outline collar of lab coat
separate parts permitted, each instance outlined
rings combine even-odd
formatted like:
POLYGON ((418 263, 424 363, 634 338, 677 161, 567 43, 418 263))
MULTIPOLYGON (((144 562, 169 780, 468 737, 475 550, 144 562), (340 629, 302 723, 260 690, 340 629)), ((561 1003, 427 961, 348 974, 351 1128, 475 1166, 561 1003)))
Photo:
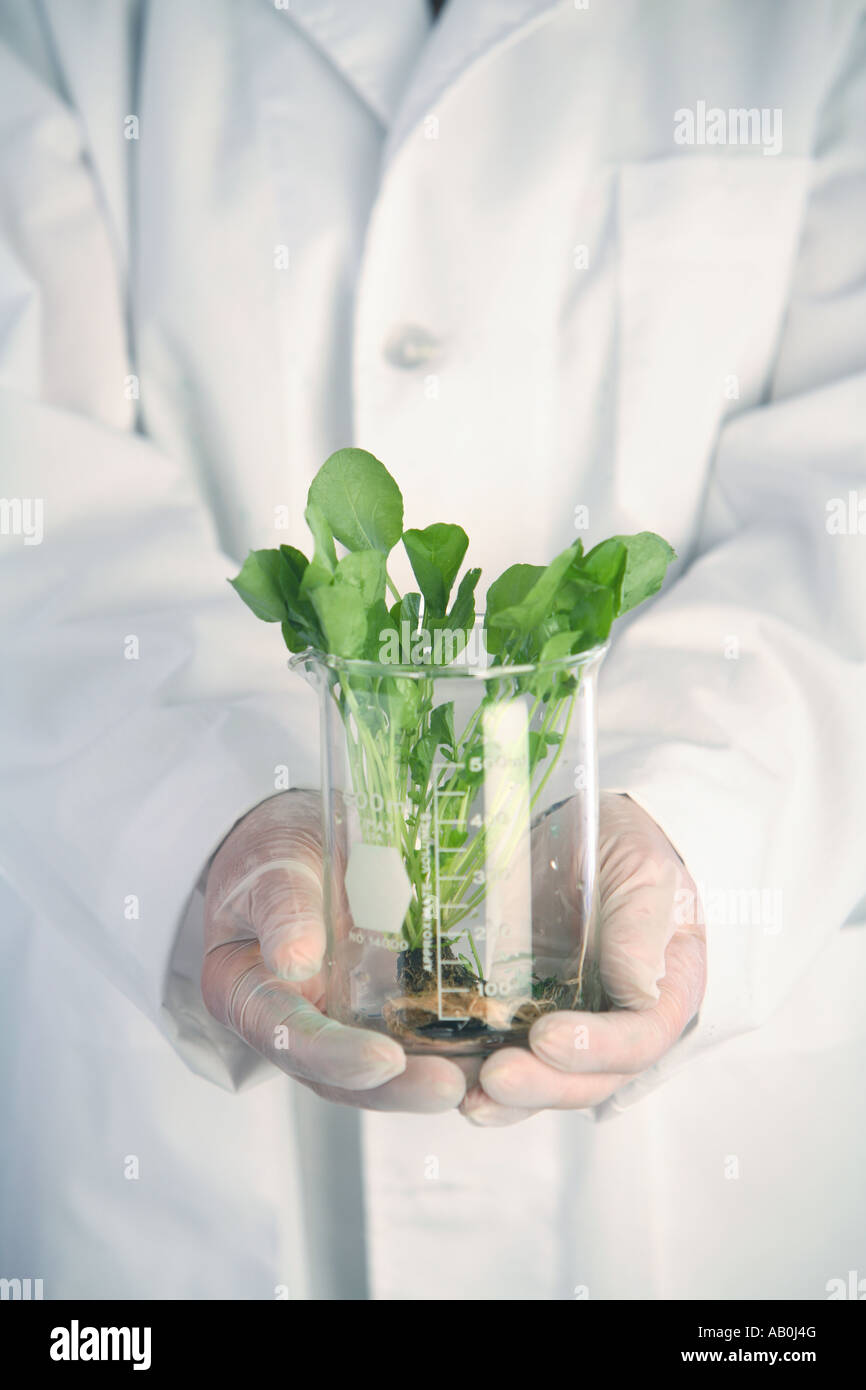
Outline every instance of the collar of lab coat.
MULTIPOLYGON (((415 7, 401 0, 290 0, 285 19, 296 24, 328 59, 388 129, 383 163, 388 164, 406 137, 465 72, 495 50, 547 18, 570 0, 450 0, 432 29, 425 2, 415 7), (417 31, 421 22, 428 31, 426 37, 417 31), (401 72, 401 55, 409 67, 401 72)), ((118 122, 126 111, 123 102, 129 76, 127 71, 104 69, 97 84, 89 80, 97 44, 115 29, 119 32, 109 51, 126 53, 132 64, 141 15, 134 5, 121 5, 115 0, 91 0, 86 11, 63 0, 42 0, 42 12, 56 53, 62 52, 61 91, 76 101, 94 153, 121 263, 126 263, 125 142, 117 138, 118 122)), ((259 0, 273 9, 276 0, 259 0)))
MULTIPOLYGON (((360 5, 357 0, 291 0, 287 15, 328 58, 389 129, 384 157, 387 164, 408 134, 435 106, 436 102, 471 66, 563 6, 568 0, 450 0, 425 39, 410 34, 407 25, 418 20, 407 20, 404 13, 413 10, 404 0, 380 0, 360 5), (394 64, 395 46, 404 45, 408 54, 414 42, 414 67, 402 73, 394 64)), ((424 26, 430 26, 429 14, 424 14, 424 26)), ((275 0, 262 0, 272 6, 275 0)))

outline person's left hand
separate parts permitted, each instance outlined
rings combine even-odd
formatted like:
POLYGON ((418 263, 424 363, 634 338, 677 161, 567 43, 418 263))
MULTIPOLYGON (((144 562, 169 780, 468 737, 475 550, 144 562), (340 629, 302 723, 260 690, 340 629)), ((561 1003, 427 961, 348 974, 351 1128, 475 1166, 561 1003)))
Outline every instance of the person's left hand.
MULTIPOLYGON (((699 1008, 706 982, 706 943, 694 881, 659 826, 629 797, 602 792, 599 825, 600 961, 602 981, 614 1009, 601 1013, 559 1011, 543 1016, 529 1030, 529 1049, 505 1048, 486 1059, 460 1107, 465 1117, 476 1125, 499 1126, 514 1123, 544 1109, 577 1109, 596 1106, 657 1060, 674 1044, 699 1008)), ((536 833, 546 833, 543 821, 536 833)))

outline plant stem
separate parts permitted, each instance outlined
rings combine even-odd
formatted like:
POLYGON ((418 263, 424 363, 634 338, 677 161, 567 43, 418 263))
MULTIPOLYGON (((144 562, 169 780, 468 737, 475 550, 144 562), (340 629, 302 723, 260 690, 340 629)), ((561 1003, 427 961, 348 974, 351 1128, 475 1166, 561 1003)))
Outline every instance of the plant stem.
MULTIPOLYGON (((414 893, 402 927, 410 950, 418 946, 422 938, 423 882, 418 835, 422 816, 432 812, 433 801, 448 796, 448 818, 456 824, 434 827, 439 865, 447 864, 447 884, 436 883, 440 906, 450 909, 447 930, 436 944, 437 951, 453 934, 453 929, 485 900, 489 877, 498 873, 510 861, 525 823, 519 815, 498 844, 493 832, 513 790, 504 780, 493 805, 486 805, 482 824, 467 846, 469 814, 484 785, 468 772, 471 750, 477 747, 485 712, 521 689, 519 676, 490 685, 455 743, 450 765, 431 761, 424 786, 415 782, 416 796, 404 818, 395 809, 404 804, 412 782, 408 763, 418 742, 430 732, 436 677, 420 683, 417 722, 411 732, 392 713, 389 718, 382 677, 376 677, 368 694, 370 702, 367 717, 349 678, 341 681, 340 709, 346 731, 352 780, 355 793, 381 797, 387 838, 400 849, 414 893), (474 876, 484 864, 484 882, 475 885, 474 876)), ((555 699, 550 694, 530 756, 528 788, 542 763, 547 765, 527 804, 531 812, 561 757, 574 708, 576 691, 555 699), (558 728, 565 705, 565 719, 555 749, 549 754, 546 736, 558 728)), ((481 981, 483 966, 471 931, 463 929, 454 940, 465 935, 481 981)), ((530 730, 545 699, 537 694, 526 714, 530 730)), ((374 839, 381 843, 381 832, 374 831, 374 839)), ((389 588, 400 598, 389 578, 389 588)))

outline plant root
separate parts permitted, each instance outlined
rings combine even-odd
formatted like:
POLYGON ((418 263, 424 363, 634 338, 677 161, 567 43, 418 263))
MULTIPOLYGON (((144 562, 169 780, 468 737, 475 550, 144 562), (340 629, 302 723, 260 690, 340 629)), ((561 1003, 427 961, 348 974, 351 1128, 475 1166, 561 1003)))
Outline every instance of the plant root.
POLYGON ((440 999, 438 988, 432 986, 418 993, 407 993, 388 999, 383 1006, 382 1015, 389 1033, 398 1038, 414 1036, 420 1031, 433 1030, 443 1024, 462 1025, 467 1033, 483 1031, 511 1034, 516 1038, 526 1033, 534 1022, 543 1015, 556 1009, 569 1007, 574 998, 576 982, 558 982, 555 990, 539 998, 503 999, 486 996, 476 989, 451 990, 440 999))

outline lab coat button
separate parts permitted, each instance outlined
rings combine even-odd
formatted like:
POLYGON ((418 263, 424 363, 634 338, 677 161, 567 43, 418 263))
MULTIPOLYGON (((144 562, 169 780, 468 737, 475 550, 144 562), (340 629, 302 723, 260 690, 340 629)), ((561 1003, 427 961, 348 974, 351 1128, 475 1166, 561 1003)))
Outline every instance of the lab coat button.
POLYGON ((384 357, 389 364, 397 368, 409 369, 433 363, 439 360, 442 354, 442 344, 425 328, 412 324, 401 324, 392 329, 387 338, 384 348, 384 357))

